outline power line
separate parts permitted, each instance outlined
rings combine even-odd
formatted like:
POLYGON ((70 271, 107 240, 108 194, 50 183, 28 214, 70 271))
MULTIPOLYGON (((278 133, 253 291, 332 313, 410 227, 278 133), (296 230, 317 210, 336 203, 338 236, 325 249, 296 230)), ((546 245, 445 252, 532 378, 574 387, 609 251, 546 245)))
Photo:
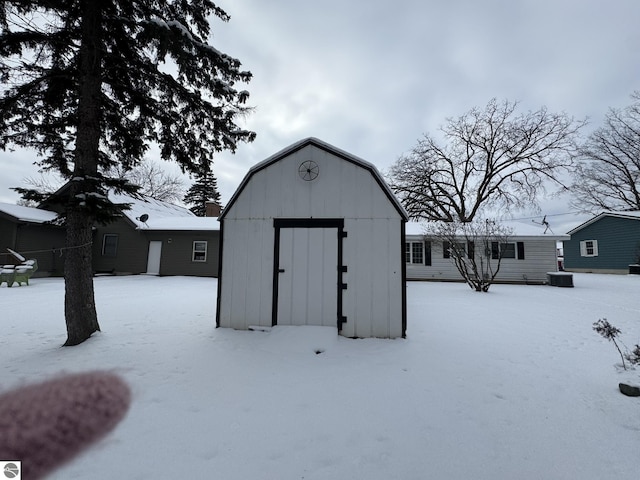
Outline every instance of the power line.
MULTIPOLYGON (((75 246, 61 247, 49 249, 39 250, 35 250, 19 252, 21 256, 22 255, 32 254, 39 253, 59 253, 62 257, 63 252, 67 250, 82 248, 92 245, 93 242, 87 242, 87 243, 80 245, 75 246)), ((12 254, 2 252, 0 255, 7 256, 7 257, 12 256, 12 254)))
POLYGON ((515 221, 526 220, 534 220, 539 218, 542 216, 548 217, 552 217, 568 215, 576 215, 582 213, 577 211, 575 212, 568 212, 564 213, 552 214, 538 215, 529 217, 513 218, 508 220, 512 220, 515 221))

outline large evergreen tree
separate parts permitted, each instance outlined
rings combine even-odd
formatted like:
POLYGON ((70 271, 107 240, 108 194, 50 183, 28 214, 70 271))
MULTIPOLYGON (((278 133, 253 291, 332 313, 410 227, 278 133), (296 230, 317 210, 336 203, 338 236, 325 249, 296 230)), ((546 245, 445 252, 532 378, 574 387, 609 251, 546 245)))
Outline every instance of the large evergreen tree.
POLYGON ((130 168, 141 161, 151 142, 158 143, 162 159, 176 161, 184 171, 191 173, 202 171, 216 151, 235 150, 238 142, 253 140, 255 134, 239 127, 236 122, 246 111, 247 92, 236 88, 235 83, 250 81, 251 73, 242 69, 239 61, 219 51, 209 44, 211 16, 227 22, 229 16, 209 0, 22 0, 3 2, 0 11, 0 148, 18 146, 35 148, 41 155, 40 166, 59 172, 68 182, 63 201, 67 233, 65 269, 65 315, 68 336, 65 346, 81 343, 99 329, 94 299, 91 255, 92 227, 96 221, 108 221, 116 213, 105 200, 106 189, 132 191, 126 181, 111 178, 107 173, 117 164, 130 168))
POLYGON ((196 180, 193 185, 189 188, 183 200, 188 205, 194 205, 189 209, 196 215, 202 217, 206 216, 206 203, 212 201, 221 206, 221 197, 217 187, 217 180, 209 168, 203 173, 196 175, 196 180))

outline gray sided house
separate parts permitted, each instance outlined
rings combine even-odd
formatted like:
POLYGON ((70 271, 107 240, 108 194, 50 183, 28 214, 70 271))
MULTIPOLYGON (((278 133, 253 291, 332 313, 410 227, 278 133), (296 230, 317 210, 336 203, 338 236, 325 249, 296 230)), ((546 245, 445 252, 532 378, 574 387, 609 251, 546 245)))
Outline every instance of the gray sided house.
POLYGON ((11 249, 22 254, 27 258, 37 260, 38 268, 34 276, 45 276, 62 274, 63 268, 63 248, 65 244, 65 229, 49 222, 56 220, 56 212, 4 203, 0 203, 0 265, 16 263, 16 259, 8 253, 7 248, 11 249))
POLYGON ((630 273, 629 265, 640 263, 640 210, 630 212, 605 212, 598 215, 568 232, 570 239, 564 242, 564 258, 565 270, 576 272, 599 273, 630 273))
POLYGON ((373 165, 363 160, 315 138, 307 138, 288 147, 251 168, 232 197, 221 217, 220 278, 218 284, 217 326, 244 329, 288 325, 310 325, 336 327, 341 335, 349 337, 378 337, 391 338, 405 336, 406 312, 404 257, 404 225, 407 219, 406 213, 373 165))
MULTIPOLYGON (((568 239, 567 235, 557 235, 550 232, 544 234, 544 228, 532 223, 531 225, 517 222, 504 222, 505 226, 513 229, 513 234, 508 237, 507 245, 492 245, 492 250, 505 249, 496 282, 501 283, 543 284, 547 282, 547 273, 558 271, 558 242, 568 239)), ((407 280, 454 281, 463 281, 451 258, 446 247, 441 240, 425 234, 424 224, 409 222, 407 226, 405 245, 405 256, 407 280)), ((480 240, 471 245, 466 245, 465 248, 473 248, 475 256, 483 254, 484 248, 480 240)))
POLYGON ((219 225, 216 217, 198 217, 185 208, 149 198, 139 199, 124 195, 110 195, 108 199, 117 204, 126 203, 131 205, 131 209, 126 211, 122 217, 109 224, 96 226, 94 234, 93 254, 94 270, 98 273, 172 275, 217 276, 218 271, 219 225))
MULTIPOLYGON (((93 269, 95 273, 124 274, 185 275, 216 277, 218 273, 219 225, 217 218, 219 211, 207 209, 214 216, 198 217, 186 208, 148 198, 135 198, 124 195, 109 195, 109 201, 130 204, 132 209, 126 211, 123 216, 106 225, 95 225, 93 232, 93 269)), ((35 276, 62 275, 64 270, 65 227, 49 223, 56 219, 56 212, 37 208, 24 207, 8 204, 0 204, 0 264, 12 263, 15 259, 5 252, 9 248, 29 258, 35 258, 38 263, 38 269, 35 276)))

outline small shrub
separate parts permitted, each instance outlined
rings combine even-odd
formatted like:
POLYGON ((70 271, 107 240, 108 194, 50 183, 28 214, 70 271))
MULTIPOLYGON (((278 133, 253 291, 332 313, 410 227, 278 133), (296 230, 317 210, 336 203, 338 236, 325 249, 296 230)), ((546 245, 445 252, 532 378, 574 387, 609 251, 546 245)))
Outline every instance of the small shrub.
POLYGON ((593 329, 604 338, 610 341, 612 341, 620 355, 622 362, 623 368, 627 370, 625 359, 632 365, 640 365, 640 345, 636 344, 634 349, 630 352, 625 348, 626 351, 624 355, 616 340, 621 332, 621 330, 614 326, 605 318, 593 323, 593 329))
POLYGON ((636 344, 634 349, 629 353, 626 356, 627 359, 631 364, 636 365, 640 365, 640 345, 636 344))

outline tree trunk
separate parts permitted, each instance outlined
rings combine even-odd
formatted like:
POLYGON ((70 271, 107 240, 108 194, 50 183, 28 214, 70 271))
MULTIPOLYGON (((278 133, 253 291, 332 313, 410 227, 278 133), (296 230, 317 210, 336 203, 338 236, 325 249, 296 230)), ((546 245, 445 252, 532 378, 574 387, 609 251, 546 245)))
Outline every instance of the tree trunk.
POLYGON ((98 156, 101 133, 100 125, 101 111, 101 17, 100 2, 89 0, 82 0, 82 34, 79 55, 79 72, 77 124, 75 157, 73 177, 70 183, 66 222, 67 229, 66 242, 67 247, 64 271, 65 277, 65 316, 68 336, 65 346, 76 345, 83 342, 95 332, 100 330, 97 319, 93 285, 92 254, 92 229, 94 218, 91 208, 92 193, 96 192, 96 180, 98 169, 98 156))
POLYGON ((70 209, 67 214, 66 244, 68 248, 65 257, 65 315, 67 330, 67 339, 64 345, 69 346, 80 344, 100 329, 97 318, 94 296, 92 264, 92 221, 84 211, 70 209))

